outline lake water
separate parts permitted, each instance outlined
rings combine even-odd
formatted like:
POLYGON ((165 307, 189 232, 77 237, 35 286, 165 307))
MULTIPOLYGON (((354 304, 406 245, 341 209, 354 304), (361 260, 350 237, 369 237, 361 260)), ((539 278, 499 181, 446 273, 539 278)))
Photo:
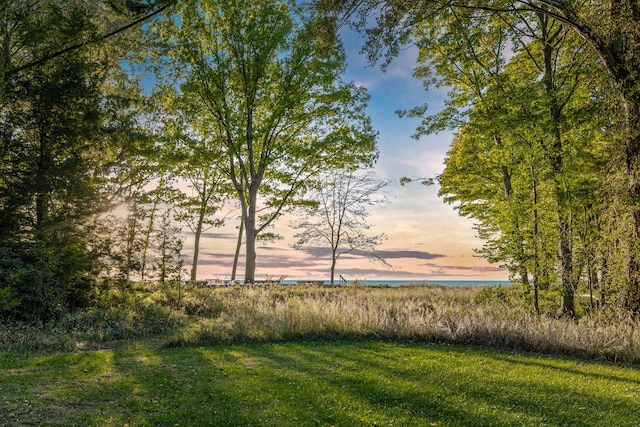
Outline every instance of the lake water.
MULTIPOLYGON (((355 284, 366 286, 367 285, 371 286, 382 285, 396 286, 416 284, 429 284, 445 286, 475 287, 478 286, 498 286, 509 285, 510 281, 498 280, 358 280, 355 284)), ((284 280, 283 284, 293 284, 297 283, 297 280, 284 280)), ((349 285, 354 284, 353 280, 348 282, 349 285)), ((324 283, 328 284, 329 280, 325 280, 324 283)), ((336 285, 341 282, 336 281, 336 285)))

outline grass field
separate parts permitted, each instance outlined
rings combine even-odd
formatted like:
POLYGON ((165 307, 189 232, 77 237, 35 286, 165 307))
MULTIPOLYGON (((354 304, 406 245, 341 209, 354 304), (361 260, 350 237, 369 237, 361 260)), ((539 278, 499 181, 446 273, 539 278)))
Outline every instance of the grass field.
POLYGON ((558 317, 557 295, 545 295, 543 316, 533 314, 528 294, 516 287, 478 289, 429 286, 324 288, 287 286, 210 288, 158 286, 154 284, 136 284, 126 288, 107 288, 95 306, 46 324, 0 322, 0 427, 41 425, 76 426, 444 426, 640 426, 640 321, 605 310, 590 312, 583 307, 579 318, 558 317))
POLYGON ((166 349, 149 342, 124 345, 108 350, 67 353, 45 356, 5 356, 0 363, 0 425, 123 426, 441 426, 640 426, 640 370, 603 363, 492 351, 466 346, 352 342, 312 342, 211 346, 166 349))

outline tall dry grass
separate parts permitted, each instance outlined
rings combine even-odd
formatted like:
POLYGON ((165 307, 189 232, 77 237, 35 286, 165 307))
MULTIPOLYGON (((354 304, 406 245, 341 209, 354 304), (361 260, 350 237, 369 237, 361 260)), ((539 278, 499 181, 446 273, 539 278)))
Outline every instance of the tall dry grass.
POLYGON ((359 287, 355 288, 306 288, 286 287, 201 290, 184 298, 185 309, 192 312, 205 312, 210 307, 215 307, 216 316, 204 316, 172 340, 171 345, 203 343, 253 342, 316 339, 376 339, 484 345, 502 349, 539 352, 636 363, 640 362, 640 331, 638 322, 630 319, 606 318, 602 315, 584 316, 578 320, 546 315, 538 316, 521 304, 489 298, 479 298, 480 289, 425 286, 411 286, 398 288, 359 287))
POLYGON ((176 289, 151 289, 147 287, 129 291, 127 295, 107 298, 103 307, 68 317, 58 324, 45 326, 5 325, 0 327, 0 350, 11 351, 23 350, 70 349, 103 345, 118 340, 157 336, 170 346, 299 340, 373 339, 482 345, 506 350, 527 351, 635 363, 640 363, 640 325, 637 320, 606 317, 602 314, 586 315, 577 320, 548 315, 536 316, 527 306, 476 288, 459 288, 431 286, 326 288, 283 285, 266 287, 184 288, 179 301, 176 289))

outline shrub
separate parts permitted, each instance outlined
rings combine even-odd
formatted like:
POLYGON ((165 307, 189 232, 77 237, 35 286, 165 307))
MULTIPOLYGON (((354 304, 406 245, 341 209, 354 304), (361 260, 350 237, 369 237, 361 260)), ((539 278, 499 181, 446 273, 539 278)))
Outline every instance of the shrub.
POLYGON ((0 282, 8 284, 15 293, 16 303, 7 311, 11 318, 29 321, 46 321, 58 317, 64 313, 64 307, 60 279, 55 275, 54 268, 56 261, 54 255, 39 245, 34 247, 30 258, 16 256, 7 248, 0 248, 0 282))
POLYGON ((44 242, 37 242, 24 251, 17 252, 5 247, 0 248, 0 282, 4 285, 0 300, 0 312, 13 319, 32 322, 48 322, 59 318, 69 311, 89 306, 94 297, 95 281, 84 264, 83 256, 78 254, 78 249, 71 246, 61 249, 46 246, 44 242))

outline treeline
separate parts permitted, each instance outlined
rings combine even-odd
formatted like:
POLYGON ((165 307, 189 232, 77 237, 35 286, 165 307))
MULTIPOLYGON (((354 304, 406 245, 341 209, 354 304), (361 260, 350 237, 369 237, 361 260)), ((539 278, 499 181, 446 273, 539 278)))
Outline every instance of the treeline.
POLYGON ((437 69, 441 83, 452 87, 448 109, 424 121, 424 132, 450 127, 458 129, 445 163, 446 167, 440 179, 440 192, 448 202, 458 204, 460 213, 477 220, 477 232, 485 242, 479 253, 490 260, 506 264, 513 278, 533 289, 535 311, 539 312, 539 291, 559 287, 564 314, 575 315, 575 293, 588 295, 590 306, 609 304, 635 311, 640 298, 635 287, 629 285, 628 257, 632 222, 620 200, 625 200, 624 158, 620 156, 625 122, 620 115, 620 102, 600 61, 582 38, 566 25, 541 13, 530 12, 508 21, 499 16, 488 14, 480 21, 477 16, 453 13, 424 28, 426 44, 420 46, 433 62, 419 69, 420 73, 434 65, 437 69))
POLYGON ((423 119, 416 135, 428 134, 451 128, 456 133, 442 175, 423 181, 426 185, 439 181, 441 195, 464 215, 474 219, 484 244, 478 254, 506 266, 514 279, 533 292, 533 308, 540 313, 539 291, 560 290, 564 314, 575 316, 576 294, 588 295, 590 307, 605 306, 636 314, 640 311, 640 251, 638 179, 640 138, 638 70, 640 26, 637 1, 588 4, 539 0, 517 3, 499 1, 479 2, 442 2, 425 8, 426 2, 410 3, 388 0, 379 8, 375 27, 370 27, 368 6, 375 2, 335 2, 333 8, 356 18, 354 24, 369 34, 368 52, 375 58, 385 53, 392 59, 409 40, 420 49, 415 75, 424 81, 425 87, 448 88, 448 98, 444 110, 432 115, 424 105, 402 113, 423 119))
POLYGON ((111 225, 107 213, 132 194, 142 195, 143 189, 160 170, 153 154, 153 133, 140 123, 144 102, 138 81, 122 67, 123 58, 138 45, 139 30, 121 34, 111 40, 104 39, 104 35, 132 21, 138 14, 150 11, 142 4, 119 8, 116 2, 110 8, 106 2, 2 1, 0 5, 0 26, 2 33, 0 103, 0 315, 28 320, 46 320, 90 304, 102 279, 124 269, 126 252, 120 243, 128 239, 122 230, 126 223, 111 225), (58 55, 62 50, 74 46, 68 53, 58 55))
POLYGON ((637 0, 587 3, 571 1, 537 0, 516 1, 495 0, 469 1, 338 0, 315 2, 320 8, 343 23, 350 23, 367 35, 366 50, 370 58, 390 61, 412 42, 420 49, 416 76, 427 86, 449 88, 449 97, 444 111, 430 115, 426 105, 402 113, 424 118, 416 134, 426 134, 449 128, 457 130, 443 175, 422 181, 427 184, 439 181, 444 199, 458 205, 461 214, 476 219, 479 234, 485 243, 479 254, 507 266, 513 278, 534 291, 534 309, 539 311, 538 292, 543 289, 560 289, 565 315, 574 316, 576 292, 588 294, 592 305, 605 305, 627 314, 640 312, 640 78, 640 7, 637 0))
MULTIPOLYGON (((533 291, 535 311, 540 290, 560 289, 565 314, 575 315, 575 294, 587 293, 593 306, 604 305, 637 314, 640 310, 640 117, 640 17, 637 1, 587 4, 546 0, 429 3, 398 0, 321 1, 317 2, 209 0, 193 1, 114 0, 104 1, 0 1, 0 105, 0 316, 43 321, 90 304, 103 286, 126 286, 131 279, 169 281, 182 275, 182 228, 190 227, 196 237, 191 278, 196 279, 199 241, 206 228, 221 225, 220 206, 236 205, 241 219, 238 242, 245 241, 245 282, 254 282, 256 241, 278 237, 269 230, 277 218, 290 209, 305 208, 317 213, 321 201, 308 199, 313 192, 321 195, 322 172, 337 170, 347 174, 376 162, 376 134, 365 111, 368 94, 362 89, 341 80, 346 55, 336 34, 346 18, 369 34, 367 49, 372 59, 399 54, 410 40, 421 50, 416 75, 429 86, 450 88, 446 109, 432 116, 425 105, 404 113, 423 118, 418 134, 454 128, 457 132, 439 181, 444 199, 458 205, 462 214, 474 218, 485 244, 479 253, 491 260, 505 264, 514 278, 533 291)), ((349 242, 367 246, 377 239, 349 242)))
POLYGON ((218 212, 222 205, 237 205, 246 252, 245 281, 254 281, 256 240, 274 237, 268 227, 286 210, 314 204, 302 197, 322 170, 353 170, 376 161, 376 136, 364 111, 367 100, 365 91, 341 80, 346 56, 330 22, 312 10, 290 1, 263 0, 254 2, 220 1, 0 1, 1 52, 0 177, 0 317, 45 321, 90 304, 105 286, 127 286, 132 279, 166 281, 180 279, 183 272, 182 229, 191 228, 197 238, 191 277, 195 280, 200 236, 210 227, 220 225, 224 218, 218 212))

